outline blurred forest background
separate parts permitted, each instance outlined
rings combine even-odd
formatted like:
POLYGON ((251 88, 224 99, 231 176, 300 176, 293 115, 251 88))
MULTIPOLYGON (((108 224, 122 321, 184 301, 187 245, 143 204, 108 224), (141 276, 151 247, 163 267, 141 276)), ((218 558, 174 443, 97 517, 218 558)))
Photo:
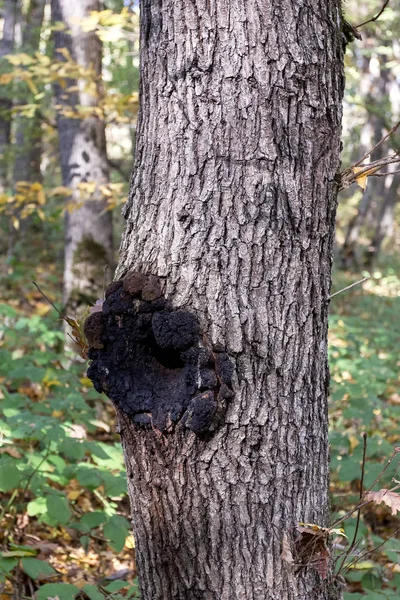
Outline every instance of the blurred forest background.
MULTIPOLYGON (((0 600, 34 598, 97 600, 139 597, 122 453, 114 425, 114 411, 110 403, 96 393, 85 375, 84 344, 80 332, 88 308, 102 298, 104 286, 112 279, 122 228, 121 208, 127 196, 132 162, 138 104, 139 14, 136 2, 119 0, 1 0, 0 11, 0 276, 0 600), (44 295, 68 318, 79 347, 65 342, 65 324, 44 295)), ((387 172, 386 176, 365 178, 339 195, 333 293, 364 277, 370 277, 364 284, 332 298, 330 323, 332 523, 352 509, 359 498, 364 431, 368 434, 363 487, 397 485, 400 426, 400 222, 400 177, 387 172)), ((342 168, 358 162, 400 119, 400 3, 390 1, 378 20, 359 28, 362 37, 347 46, 345 61, 347 83, 345 99, 342 168)), ((337 554, 337 569, 346 580, 345 600, 400 598, 400 519, 384 504, 363 507, 359 524, 355 512, 342 523, 347 536, 334 539, 332 552, 337 554)), ((349 0, 345 6, 347 21, 356 26, 380 11, 383 2, 349 0)), ((372 153, 372 161, 400 150, 400 134, 396 132, 372 153)))

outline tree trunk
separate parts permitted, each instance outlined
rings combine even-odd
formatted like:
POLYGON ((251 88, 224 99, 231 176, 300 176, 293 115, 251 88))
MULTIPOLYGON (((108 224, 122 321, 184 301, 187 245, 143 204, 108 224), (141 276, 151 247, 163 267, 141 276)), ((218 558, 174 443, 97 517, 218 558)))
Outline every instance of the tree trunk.
MULTIPOLYGON (((114 266, 112 216, 107 207, 106 199, 101 190, 101 186, 109 183, 109 172, 106 151, 105 124, 94 110, 92 116, 77 119, 64 116, 61 109, 58 119, 58 124, 62 173, 64 185, 72 189, 72 199, 68 198, 69 206, 74 209, 66 212, 65 229, 64 304, 68 310, 76 310, 100 298, 103 292, 105 266, 109 267, 107 277, 111 279, 114 266), (96 188, 93 194, 89 194, 87 184, 94 183, 96 188)), ((86 107, 98 107, 100 92, 100 82, 102 50, 101 42, 93 31, 85 32, 80 28, 80 21, 92 11, 101 10, 101 0, 52 0, 53 21, 63 21, 70 35, 64 31, 57 32, 55 36, 56 48, 67 48, 77 63, 86 69, 92 68, 97 81, 97 90, 94 94, 88 89, 88 81, 68 82, 68 88, 78 84, 79 92, 69 91, 67 99, 61 86, 56 86, 57 103, 65 108, 86 107)))
POLYGON ((316 11, 312 0, 241 0, 229 1, 143 0, 141 4, 141 65, 140 108, 134 171, 117 276, 124 280, 109 286, 102 312, 89 317, 86 328, 92 363, 88 373, 98 390, 106 391, 116 404, 127 469, 142 600, 324 600, 338 597, 324 573, 322 554, 292 545, 294 564, 282 558, 283 539, 293 544, 296 524, 302 521, 327 526, 329 518, 327 323, 337 190, 335 178, 339 164, 343 84, 339 1, 323 0, 316 11))
POLYGON ((367 268, 371 267, 378 257, 384 240, 385 238, 393 235, 394 223, 394 212, 399 196, 399 183, 398 178, 394 176, 393 180, 385 195, 378 218, 374 234, 370 245, 366 253, 365 264, 367 268))
MULTIPOLYGON (((15 138, 15 155, 13 177, 14 182, 23 181, 33 182, 42 180, 41 171, 42 145, 41 119, 37 112, 32 118, 18 117, 15 138)), ((40 37, 44 14, 45 6, 48 0, 31 0, 22 36, 22 47, 20 51, 32 55, 39 50, 40 37)), ((35 100, 29 100, 25 95, 25 99, 21 99, 18 104, 28 103, 35 100)))
MULTIPOLYGON (((388 88, 390 84, 389 70, 385 65, 386 55, 378 54, 380 68, 378 76, 372 73, 370 67, 370 57, 363 56, 363 83, 367 116, 364 128, 364 137, 367 141, 361 144, 360 154, 355 161, 377 144, 382 138, 387 127, 387 104, 389 100, 388 88)), ((356 213, 349 223, 344 242, 340 252, 341 267, 347 269, 361 268, 364 261, 359 245, 361 232, 366 223, 375 223, 379 213, 378 206, 384 203, 385 191, 385 183, 383 178, 372 178, 368 179, 368 185, 360 200, 356 213)), ((373 161, 381 159, 387 152, 387 144, 379 146, 372 154, 369 160, 373 161)), ((372 42, 367 38, 364 51, 368 50, 372 42)), ((382 40, 381 45, 386 45, 382 40)))
MULTIPOLYGON (((7 155, 10 143, 11 123, 11 113, 12 103, 11 98, 7 95, 1 92, 0 99, 0 193, 4 191, 7 185, 8 167, 9 163, 7 155)), ((0 43, 0 59, 12 52, 14 46, 15 32, 15 26, 17 11, 17 3, 13 0, 4 0, 3 19, 3 26, 2 37, 0 43)))

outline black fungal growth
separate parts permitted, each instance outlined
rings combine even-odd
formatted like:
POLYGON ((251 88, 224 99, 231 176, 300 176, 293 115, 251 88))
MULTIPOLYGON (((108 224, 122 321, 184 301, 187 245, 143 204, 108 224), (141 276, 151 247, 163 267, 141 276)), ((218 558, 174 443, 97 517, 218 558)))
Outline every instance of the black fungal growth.
POLYGON ((233 365, 225 352, 214 352, 205 342, 196 317, 187 310, 173 308, 170 302, 164 298, 160 280, 154 276, 131 271, 124 279, 113 283, 106 289, 106 296, 101 312, 95 312, 85 321, 85 333, 90 347, 89 354, 91 361, 88 374, 98 392, 105 392, 117 407, 128 415, 139 426, 151 426, 164 432, 172 430, 178 423, 198 434, 213 430, 232 395, 233 365))

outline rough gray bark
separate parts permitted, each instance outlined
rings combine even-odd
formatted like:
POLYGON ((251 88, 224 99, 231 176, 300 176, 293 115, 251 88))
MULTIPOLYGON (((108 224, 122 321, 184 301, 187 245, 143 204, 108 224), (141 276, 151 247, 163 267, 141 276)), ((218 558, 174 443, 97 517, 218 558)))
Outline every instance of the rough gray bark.
MULTIPOLYGON (((28 181, 33 182, 42 180, 41 171, 42 145, 41 119, 37 111, 32 118, 18 117, 15 134, 15 154, 13 174, 13 178, 14 182, 23 181, 28 181)), ((31 0, 28 11, 22 34, 22 43, 21 52, 25 52, 32 55, 39 50, 40 37, 45 7, 48 0, 31 0)), ((18 101, 17 104, 29 103, 31 101, 26 97, 18 101)))
MULTIPOLYGON (((105 266, 109 267, 107 277, 111 278, 114 264, 113 255, 113 236, 111 211, 106 210, 107 202, 99 189, 89 198, 79 188, 80 183, 94 183, 99 186, 109 183, 109 172, 106 151, 105 126, 101 118, 94 113, 83 119, 74 119, 58 114, 58 124, 62 173, 64 185, 73 189, 72 202, 79 207, 66 214, 65 227, 64 304, 70 311, 92 302, 101 297, 103 288, 105 266)), ((97 77, 101 72, 102 49, 100 40, 93 31, 83 32, 80 27, 79 22, 92 11, 101 10, 102 4, 101 0, 52 0, 53 21, 64 21, 70 35, 65 31, 56 33, 55 38, 56 48, 63 47, 69 49, 75 61, 86 68, 92 67, 97 77)), ((56 85, 56 95, 59 105, 96 107, 101 93, 100 86, 95 94, 89 93, 87 81, 69 82, 69 86, 76 84, 80 87, 78 93, 71 92, 66 100, 62 87, 56 85)))
POLYGON ((335 177, 339 164, 343 84, 340 6, 338 0, 320 0, 317 10, 313 0, 142 0, 140 109, 134 169, 117 277, 124 278, 130 269, 159 277, 171 310, 194 314, 200 325, 200 348, 211 348, 214 356, 226 352, 233 367, 234 397, 228 402, 226 413, 208 429, 194 428, 190 419, 207 408, 201 403, 213 393, 204 390, 200 358, 196 384, 204 394, 186 400, 192 414, 170 410, 170 420, 161 418, 175 394, 186 388, 187 354, 162 354, 160 349, 181 347, 164 341, 153 316, 153 343, 119 344, 137 318, 135 333, 140 339, 148 319, 134 315, 158 309, 143 300, 158 295, 138 290, 138 275, 130 271, 122 287, 110 287, 102 316, 90 319, 91 371, 95 384, 119 404, 119 426, 125 454, 142 598, 146 600, 323 600, 336 598, 336 591, 309 566, 296 568, 281 559, 284 531, 291 540, 296 523, 303 521, 326 526, 329 520, 328 484, 327 323, 336 204, 335 177), (143 299, 130 308, 129 294, 143 299), (157 398, 166 396, 165 405, 157 406, 157 398), (136 354, 143 351, 145 369, 136 354))
MULTIPOLYGON (((8 166, 8 160, 6 154, 9 149, 11 126, 11 112, 12 102, 10 98, 2 93, 0 96, 0 192, 4 190, 7 184, 8 166)), ((3 17, 3 26, 2 37, 0 43, 0 59, 12 52, 14 46, 15 32, 15 27, 17 12, 17 3, 13 0, 4 0, 3 17)))

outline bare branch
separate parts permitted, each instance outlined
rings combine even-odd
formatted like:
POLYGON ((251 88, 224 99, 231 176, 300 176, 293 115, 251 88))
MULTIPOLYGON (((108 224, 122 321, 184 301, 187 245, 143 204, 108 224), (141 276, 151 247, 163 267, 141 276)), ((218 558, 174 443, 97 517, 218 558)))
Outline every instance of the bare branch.
POLYGON ((348 286, 329 296, 329 300, 330 299, 337 295, 354 287, 355 286, 360 284, 364 282, 369 279, 371 278, 369 276, 355 282, 348 286))
POLYGON ((348 558, 355 547, 357 543, 357 537, 358 533, 361 514, 361 507, 364 494, 363 491, 365 472, 366 459, 367 443, 367 435, 364 431, 363 436, 363 452, 361 470, 360 495, 359 493, 359 507, 357 513, 356 521, 356 525, 354 533, 353 538, 347 550, 344 555, 343 559, 338 570, 338 574, 341 573, 348 558))
POLYGON ((377 177, 387 177, 387 176, 396 174, 400 173, 400 169, 398 170, 390 171, 386 173, 375 173, 370 175, 370 176, 377 177))
POLYGON ((400 125, 400 120, 395 126, 391 128, 387 134, 369 151, 356 163, 352 166, 358 166, 375 151, 381 144, 397 130, 400 125))
MULTIPOLYGON (((351 562, 344 566, 343 570, 347 571, 366 556, 379 549, 391 539, 395 539, 397 534, 400 530, 398 529, 387 539, 382 541, 382 542, 370 550, 365 551, 365 552, 358 556, 354 558, 351 562)), ((338 571, 337 576, 340 575, 338 571)))
POLYGON ((377 20, 381 15, 389 4, 389 0, 385 0, 385 1, 381 9, 378 14, 364 22, 360 24, 356 25, 356 29, 357 28, 361 27, 371 22, 373 22, 377 20))
POLYGON ((365 175, 366 177, 371 176, 382 176, 396 173, 398 171, 394 171, 386 173, 376 173, 380 170, 390 164, 400 163, 400 152, 399 150, 387 156, 367 164, 362 164, 366 159, 371 157, 372 153, 380 146, 391 136, 396 132, 400 125, 400 120, 396 125, 392 127, 384 137, 373 146, 371 150, 364 154, 361 159, 343 171, 339 175, 339 191, 348 187, 365 175))
MULTIPOLYGON (((400 447, 395 447, 395 448, 392 454, 386 462, 376 478, 372 484, 368 489, 364 491, 362 499, 357 503, 357 505, 344 515, 335 520, 330 529, 336 528, 339 524, 348 519, 352 514, 360 509, 365 506, 372 503, 372 500, 364 500, 386 471, 392 462, 396 455, 400 453, 400 447)), ((392 490, 397 489, 398 486, 395 486, 392 490)))
POLYGON ((358 504, 350 510, 344 515, 335 520, 331 526, 330 525, 330 530, 337 528, 337 526, 347 519, 357 511, 365 506, 373 503, 372 499, 358 504))
MULTIPOLYGON (((369 176, 375 176, 378 171, 390 164, 395 164, 400 163, 400 157, 398 152, 397 152, 378 160, 363 165, 359 162, 352 166, 346 169, 340 173, 339 187, 339 191, 349 187, 364 175, 369 176), (357 170, 356 165, 361 165, 357 170)), ((381 173, 381 175, 389 175, 393 173, 393 172, 381 173)))
POLYGON ((65 317, 52 301, 48 298, 40 288, 38 284, 34 281, 32 281, 32 282, 39 292, 52 307, 54 308, 61 318, 61 319, 65 320, 65 317))

